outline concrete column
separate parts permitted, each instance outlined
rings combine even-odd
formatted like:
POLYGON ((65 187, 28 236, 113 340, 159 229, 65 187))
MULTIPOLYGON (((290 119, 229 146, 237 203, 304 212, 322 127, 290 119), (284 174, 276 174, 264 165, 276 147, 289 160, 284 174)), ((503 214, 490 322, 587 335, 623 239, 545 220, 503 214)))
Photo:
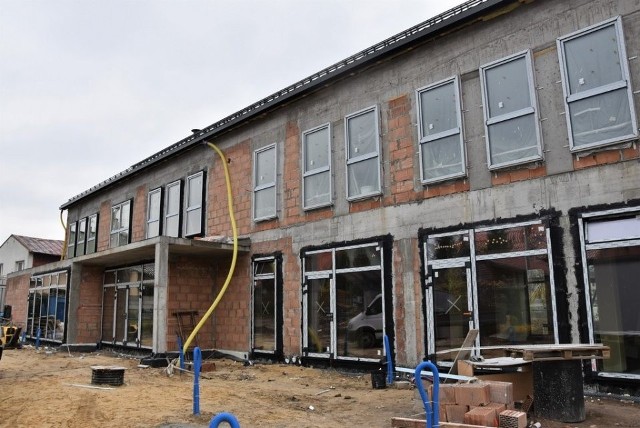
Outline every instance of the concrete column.
POLYGON ((153 353, 163 353, 167 352, 167 338, 168 316, 167 312, 168 278, 169 247, 167 242, 162 239, 155 245, 155 264, 154 295, 154 301, 153 320, 154 324, 153 341, 153 353))
POLYGON ((82 265, 78 263, 72 263, 68 279, 69 283, 68 290, 68 318, 66 328, 66 344, 73 344, 77 343, 78 329, 79 322, 78 317, 78 313, 80 305, 80 289, 82 274, 82 265))

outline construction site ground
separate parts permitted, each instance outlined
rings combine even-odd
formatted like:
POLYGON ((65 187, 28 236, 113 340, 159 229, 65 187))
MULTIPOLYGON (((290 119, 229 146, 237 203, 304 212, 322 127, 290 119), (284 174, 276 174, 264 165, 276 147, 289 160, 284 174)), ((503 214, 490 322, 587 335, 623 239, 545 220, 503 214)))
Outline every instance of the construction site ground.
MULTIPOLYGON (((27 345, 21 349, 6 349, 0 361, 0 426, 5 427, 176 427, 208 427, 213 416, 221 412, 229 412, 236 416, 241 427, 390 427, 392 417, 424 418, 413 389, 372 389, 371 374, 279 364, 246 364, 228 359, 215 359, 215 371, 202 373, 199 390, 200 415, 193 415, 193 374, 176 371, 169 377, 166 368, 139 367, 139 359, 104 350, 91 353, 72 353, 41 347, 37 351, 33 346, 27 345), (125 368, 123 386, 92 385, 92 366, 120 366, 125 368)), ((543 427, 640 427, 640 405, 629 400, 586 397, 587 420, 571 424, 532 418, 530 422, 539 422, 543 427)))

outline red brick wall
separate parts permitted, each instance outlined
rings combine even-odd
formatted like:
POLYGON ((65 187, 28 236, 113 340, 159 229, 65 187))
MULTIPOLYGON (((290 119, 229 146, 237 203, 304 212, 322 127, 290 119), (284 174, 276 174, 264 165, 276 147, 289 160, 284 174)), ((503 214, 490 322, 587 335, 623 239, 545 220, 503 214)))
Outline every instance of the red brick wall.
POLYGON ((103 287, 103 269, 99 267, 82 266, 81 279, 77 298, 79 303, 76 314, 69 313, 69 320, 76 320, 76 338, 69 338, 69 343, 97 343, 101 337, 101 318, 103 287))
POLYGON ((146 185, 142 185, 137 188, 135 197, 133 201, 132 230, 131 242, 137 242, 145 239, 145 234, 147 198, 148 189, 146 185))
POLYGON ((101 251, 105 250, 109 248, 110 238, 111 205, 111 200, 107 200, 102 202, 100 206, 99 219, 97 238, 97 251, 101 251))
POLYGON ((284 151, 283 186, 282 185, 283 198, 282 217, 284 226, 300 222, 302 220, 301 215, 302 211, 301 180, 301 170, 300 166, 301 152, 300 132, 299 128, 295 122, 288 122, 286 126, 286 133, 284 151))
MULTIPOLYGON (((240 235, 249 233, 252 226, 252 200, 251 167, 252 163, 251 152, 251 140, 246 140, 234 146, 223 150, 224 155, 229 161, 227 165, 229 169, 233 199, 233 204, 238 231, 240 235)), ((223 165, 216 153, 215 159, 208 175, 207 216, 207 235, 221 235, 232 236, 232 230, 228 212, 227 192, 223 165)))
POLYGON ((522 166, 517 168, 492 172, 492 185, 494 186, 538 178, 546 176, 546 164, 536 165, 531 164, 530 166, 522 166))
POLYGON ((581 157, 575 156, 573 161, 574 169, 577 170, 602 165, 615 163, 628 160, 640 158, 640 146, 623 149, 617 149, 605 150, 581 157))
POLYGON ((7 279, 6 287, 5 304, 12 306, 12 321, 19 327, 25 328, 28 310, 28 298, 30 278, 31 274, 18 275, 7 279))

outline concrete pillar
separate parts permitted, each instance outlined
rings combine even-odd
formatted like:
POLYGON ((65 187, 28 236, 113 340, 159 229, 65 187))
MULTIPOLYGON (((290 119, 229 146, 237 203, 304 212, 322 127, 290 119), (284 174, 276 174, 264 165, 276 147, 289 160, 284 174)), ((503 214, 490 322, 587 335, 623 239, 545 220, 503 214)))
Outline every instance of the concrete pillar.
POLYGON ((80 306, 80 290, 82 274, 82 265, 78 263, 72 263, 68 279, 69 283, 68 290, 68 318, 66 328, 66 344, 73 344, 77 343, 78 329, 79 322, 78 318, 78 314, 80 306))
POLYGON ((154 300, 153 321, 154 325, 153 340, 153 353, 163 353, 167 352, 167 339, 168 317, 167 310, 168 282, 169 244, 162 238, 155 246, 155 259, 154 300))

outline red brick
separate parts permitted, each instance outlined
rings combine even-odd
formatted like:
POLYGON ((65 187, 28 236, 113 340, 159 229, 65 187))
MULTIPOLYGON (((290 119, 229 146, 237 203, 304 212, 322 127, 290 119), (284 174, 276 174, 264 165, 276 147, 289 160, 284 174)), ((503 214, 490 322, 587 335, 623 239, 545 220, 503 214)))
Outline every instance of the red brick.
POLYGON ((499 171, 497 172, 493 172, 492 175, 492 185, 496 186, 497 185, 507 184, 511 182, 511 177, 509 173, 504 171, 499 171))
POLYGON ((623 160, 625 160, 636 159, 640 157, 640 150, 637 148, 631 147, 622 150, 622 156, 623 160))
POLYGON ((491 381, 486 381, 482 382, 489 385, 490 402, 497 403, 510 404, 514 402, 513 395, 513 385, 511 382, 491 381))
POLYGON ((578 157, 577 155, 574 159, 574 169, 581 169, 596 166, 597 164, 595 156, 591 155, 587 155, 589 156, 578 157))
POLYGON ((488 407, 475 407, 467 412, 464 416, 464 423, 467 424, 483 426, 492 427, 497 427, 498 425, 497 415, 495 409, 488 407))
POLYGON ((445 405, 446 411, 447 421, 457 423, 464 423, 465 415, 469 409, 468 405, 451 404, 445 405))
POLYGON ((527 425, 527 417, 526 413, 518 411, 512 410, 505 410, 499 414, 499 425, 511 428, 525 428, 527 425))
POLYGON ((467 384, 459 384, 455 385, 456 403, 471 406, 480 406, 488 404, 490 402, 489 385, 477 383, 471 383, 467 384))
POLYGON ((618 162, 621 160, 621 154, 620 150, 616 149, 615 150, 611 150, 595 153, 596 163, 600 165, 603 164, 610 164, 618 162))

